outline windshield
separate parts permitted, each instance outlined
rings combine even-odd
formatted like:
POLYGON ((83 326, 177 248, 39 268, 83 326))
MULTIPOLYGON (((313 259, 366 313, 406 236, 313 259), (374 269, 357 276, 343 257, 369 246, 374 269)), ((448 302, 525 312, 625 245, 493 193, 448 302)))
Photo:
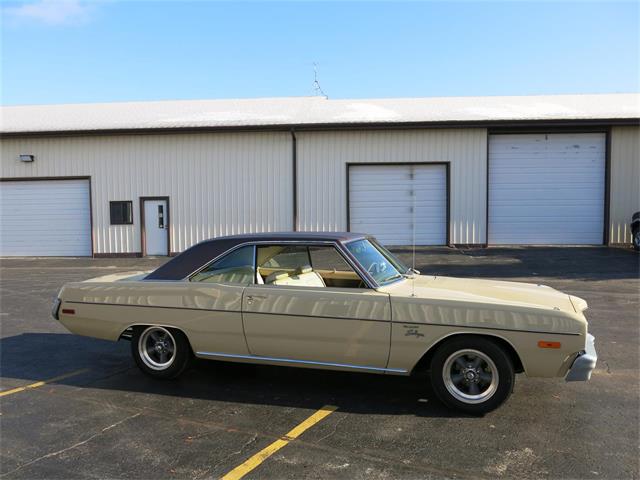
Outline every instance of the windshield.
POLYGON ((387 249, 382 245, 375 239, 370 239, 369 241, 384 255, 399 272, 404 273, 408 272, 409 268, 403 263, 387 249))
POLYGON ((380 285, 384 285, 401 278, 405 270, 399 270, 398 268, 402 269, 401 263, 392 256, 388 251, 384 250, 386 254, 369 240, 364 239, 347 243, 346 247, 359 263, 375 280, 380 285))

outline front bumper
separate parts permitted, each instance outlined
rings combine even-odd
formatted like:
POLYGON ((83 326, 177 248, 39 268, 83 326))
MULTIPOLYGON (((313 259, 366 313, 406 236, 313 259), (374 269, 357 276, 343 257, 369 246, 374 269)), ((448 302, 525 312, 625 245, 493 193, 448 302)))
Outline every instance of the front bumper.
POLYGON ((593 335, 587 333, 587 338, 585 350, 576 357, 565 378, 565 381, 587 381, 590 379, 592 371, 594 370, 597 362, 597 353, 595 349, 595 339, 593 335))

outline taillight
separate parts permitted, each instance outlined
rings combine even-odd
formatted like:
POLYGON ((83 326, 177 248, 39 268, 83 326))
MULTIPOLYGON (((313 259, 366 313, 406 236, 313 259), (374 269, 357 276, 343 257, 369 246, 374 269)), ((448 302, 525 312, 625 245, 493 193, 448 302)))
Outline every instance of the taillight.
POLYGON ((561 348, 561 344, 560 342, 552 341, 539 341, 538 343, 538 347, 540 348, 544 348, 557 349, 561 348))

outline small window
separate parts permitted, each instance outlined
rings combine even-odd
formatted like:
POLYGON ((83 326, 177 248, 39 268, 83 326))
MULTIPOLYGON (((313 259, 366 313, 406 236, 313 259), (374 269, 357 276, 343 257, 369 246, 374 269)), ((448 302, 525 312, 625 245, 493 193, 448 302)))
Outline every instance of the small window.
POLYGON ((202 270, 191 277, 189 281, 196 282, 201 282, 231 284, 239 284, 243 285, 252 284, 254 280, 254 246, 245 246, 233 251, 202 270))
POLYGON ((132 201, 110 201, 110 225, 124 225, 133 223, 132 206, 132 201))

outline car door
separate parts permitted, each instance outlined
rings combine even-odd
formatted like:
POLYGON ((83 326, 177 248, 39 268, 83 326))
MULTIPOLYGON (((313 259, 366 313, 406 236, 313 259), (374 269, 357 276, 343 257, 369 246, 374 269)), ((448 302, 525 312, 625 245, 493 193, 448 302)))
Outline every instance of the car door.
MULTIPOLYGON (((286 246, 287 250, 266 260, 260 256, 268 248, 276 249, 286 247, 282 245, 258 246, 257 255, 257 283, 246 287, 243 297, 243 320, 248 348, 252 355, 310 364, 326 364, 356 368, 385 369, 388 359, 391 329, 391 319, 389 295, 362 286, 362 281, 351 267, 323 268, 311 261, 309 245, 286 246)), ((325 252, 349 266, 333 245, 310 246, 315 249, 328 248, 325 252)))

